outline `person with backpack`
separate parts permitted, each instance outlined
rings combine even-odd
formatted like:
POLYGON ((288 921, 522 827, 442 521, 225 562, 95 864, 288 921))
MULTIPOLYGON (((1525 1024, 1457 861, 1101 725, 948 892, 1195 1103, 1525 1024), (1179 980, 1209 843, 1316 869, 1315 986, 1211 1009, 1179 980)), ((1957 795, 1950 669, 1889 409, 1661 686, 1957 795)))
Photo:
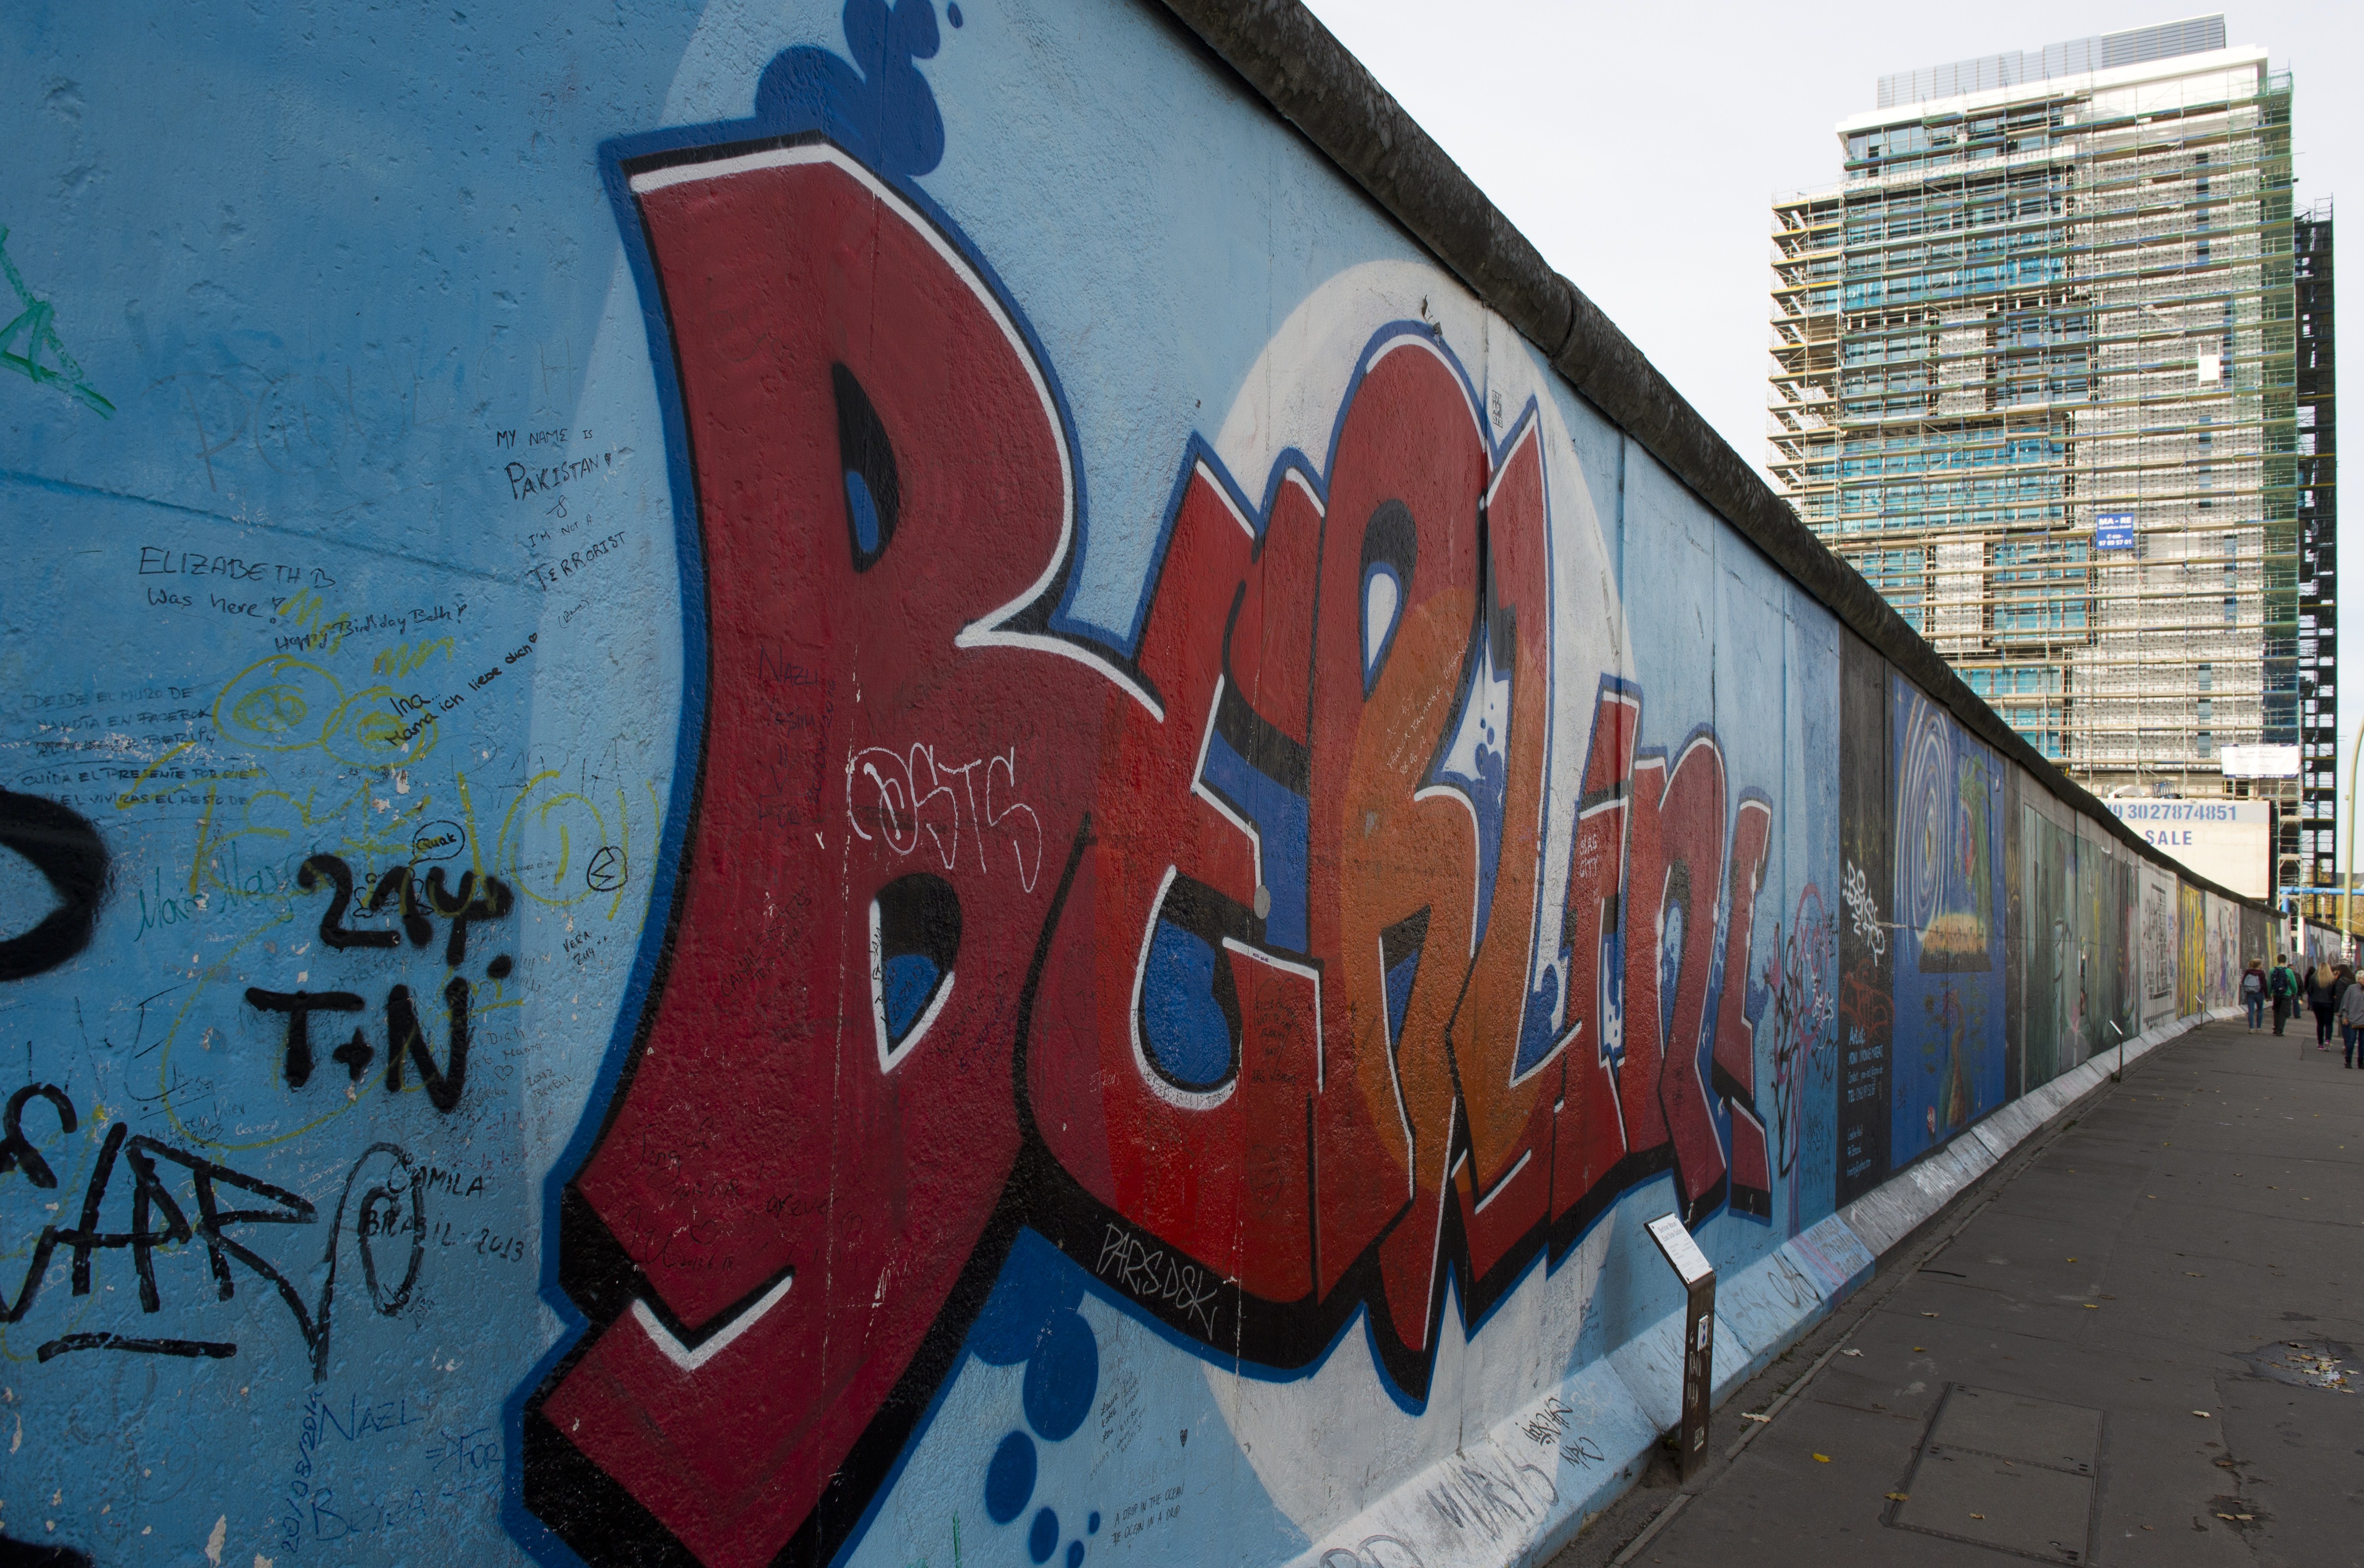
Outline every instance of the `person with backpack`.
POLYGON ((2297 976, 2290 967, 2287 954, 2278 955, 2277 963, 2269 977, 2269 987, 2273 1005, 2274 1016, 2273 1034, 2278 1037, 2283 1035, 2285 1023, 2294 1009, 2299 991, 2297 976))
POLYGON ((2240 978, 2239 994, 2247 1013, 2247 1032, 2255 1032, 2261 1027, 2264 1006, 2267 998, 2266 977, 2260 961, 2253 956, 2240 978))
POLYGON ((2305 1000, 2316 1021, 2318 1049, 2327 1051, 2331 1039, 2337 1000, 2336 970, 2328 963, 2317 963, 2309 970, 2305 977, 2304 993, 2305 1000))
POLYGON ((2337 970, 2335 984, 2338 995, 2337 1014, 2341 1026, 2344 1049, 2344 1066, 2354 1069, 2364 1055, 2364 986, 2357 984, 2352 967, 2343 965, 2337 970))

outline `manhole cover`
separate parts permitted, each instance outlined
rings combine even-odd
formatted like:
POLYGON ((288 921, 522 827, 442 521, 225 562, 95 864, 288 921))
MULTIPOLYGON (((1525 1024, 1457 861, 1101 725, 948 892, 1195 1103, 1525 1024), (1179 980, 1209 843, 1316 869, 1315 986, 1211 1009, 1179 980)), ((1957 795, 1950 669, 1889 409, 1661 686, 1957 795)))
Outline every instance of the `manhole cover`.
POLYGON ((2257 1377, 2292 1385, 2352 1394, 2358 1391, 2354 1385, 2364 1370, 2356 1365, 2352 1347, 2343 1342, 2326 1340, 2271 1341, 2241 1357, 2257 1377))
POLYGON ((2091 1559, 2093 1489, 2104 1420, 2097 1409, 1952 1384, 1938 1406, 1900 1497, 1884 1517, 1889 1525, 2049 1562, 2082 1565, 2091 1559))

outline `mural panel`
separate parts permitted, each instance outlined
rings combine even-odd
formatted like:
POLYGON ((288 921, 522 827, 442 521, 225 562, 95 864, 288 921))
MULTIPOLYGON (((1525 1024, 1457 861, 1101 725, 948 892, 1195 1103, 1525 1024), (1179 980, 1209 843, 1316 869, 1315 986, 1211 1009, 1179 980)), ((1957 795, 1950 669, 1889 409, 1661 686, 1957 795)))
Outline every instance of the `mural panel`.
POLYGON ((2173 874, 2146 863, 2139 868, 2139 968, 2143 1021, 2147 1029, 2174 1018, 2178 1012, 2180 949, 2178 883, 2173 874))
POLYGON ((2179 882, 2177 888, 2178 966, 2175 995, 2177 1016, 2186 1016, 2198 1011, 2204 1005, 2207 991, 2208 936, 2204 895, 2199 888, 2179 882))
POLYGON ((2237 984, 2242 966, 2240 957, 2240 906, 2213 894, 2204 895, 2204 913, 2206 928, 2206 980, 2202 1001, 2206 1009, 2230 1008, 2238 1006, 2237 984))
POLYGON ((2081 960, 2087 995, 2084 1060, 2114 1047, 2141 1032, 2137 976, 2139 906, 2136 864, 2126 850, 2089 821, 2079 826, 2080 895, 2084 908, 2081 960))
POLYGON ((1891 675, 1890 704, 1890 812, 1898 942, 1894 971, 1894 1058, 1890 1088, 1890 1155, 1896 1165, 1958 1133, 2004 1098, 2002 1019, 2004 956, 2002 805, 2003 784, 1995 756, 1900 676, 1891 675))
POLYGON ((1840 936, 1839 1202, 1850 1201, 1888 1177, 1890 1170, 1894 1027, 1893 951, 1901 931, 1896 922, 1889 802, 1889 670, 1884 659, 1861 639, 1845 633, 1841 643, 1842 743, 1840 774, 1844 917, 1840 936))
POLYGON ((2079 836, 2032 806, 2023 807, 2021 836, 2024 861, 2025 976, 2025 1084, 2035 1087, 2085 1059, 2093 1001, 2088 959, 2091 900, 2084 895, 2083 844, 2079 836))

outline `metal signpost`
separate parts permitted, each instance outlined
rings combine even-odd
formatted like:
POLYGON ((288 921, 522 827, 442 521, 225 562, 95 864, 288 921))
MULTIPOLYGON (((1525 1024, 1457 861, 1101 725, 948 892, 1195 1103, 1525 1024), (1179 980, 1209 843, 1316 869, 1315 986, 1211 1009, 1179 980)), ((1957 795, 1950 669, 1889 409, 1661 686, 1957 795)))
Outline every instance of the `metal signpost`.
POLYGON ((1679 1423, 1677 1434, 1679 1474, 1689 1480, 1704 1462, 1707 1451, 1712 1378, 1714 1270, 1682 1223, 1679 1214, 1670 1213, 1647 1223, 1647 1231, 1686 1287, 1688 1299, 1684 1323, 1684 1358, 1679 1423))

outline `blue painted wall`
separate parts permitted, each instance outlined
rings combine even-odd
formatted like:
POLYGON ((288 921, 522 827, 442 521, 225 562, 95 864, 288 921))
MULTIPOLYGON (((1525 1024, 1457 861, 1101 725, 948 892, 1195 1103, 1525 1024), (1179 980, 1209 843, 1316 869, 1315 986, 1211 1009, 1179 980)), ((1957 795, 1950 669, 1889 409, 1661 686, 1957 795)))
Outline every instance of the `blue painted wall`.
MULTIPOLYGON (((1585 402, 1156 7, 992 1, 579 7, 16 7, 0 28, 13 155, 0 179, 0 487, 14 570, 0 606, 0 1086, 8 1112, 0 1172, 0 1536, 111 1563, 480 1562, 1502 1563, 1619 1490, 1673 1410, 1678 1290, 1640 1226, 1679 1211, 1725 1279, 1718 1381, 1760 1362, 1867 1264, 1833 1209, 2003 1103, 2007 767, 1897 675, 1842 726, 1839 624, 1585 402), (1842 823, 1888 848, 1860 886, 1841 862, 1842 823), (1876 1018, 1893 1054, 1843 1059, 1842 1029, 1876 1018)), ((2128 874, 2061 929, 2131 931, 2128 874)))

